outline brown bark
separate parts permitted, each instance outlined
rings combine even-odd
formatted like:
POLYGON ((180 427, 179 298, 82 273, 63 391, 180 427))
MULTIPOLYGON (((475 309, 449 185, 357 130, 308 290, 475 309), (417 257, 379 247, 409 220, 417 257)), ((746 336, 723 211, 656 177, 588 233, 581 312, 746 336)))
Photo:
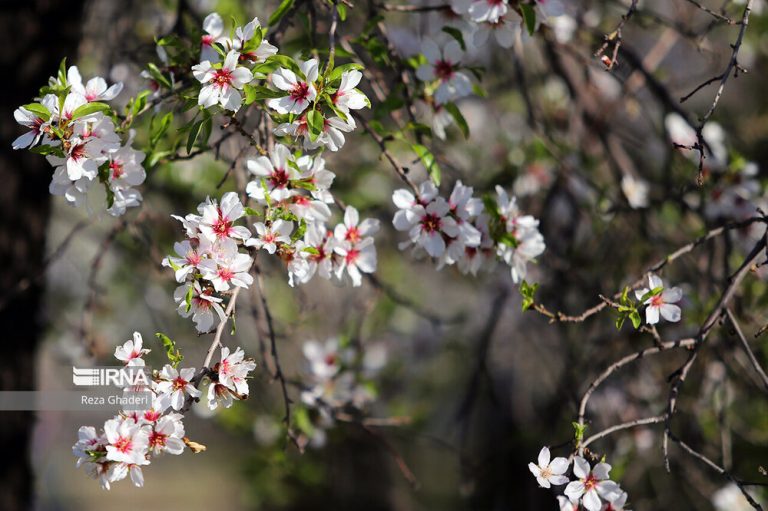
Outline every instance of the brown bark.
MULTIPOLYGON (((50 206, 48 187, 52 170, 43 157, 24 151, 12 151, 11 142, 24 131, 13 119, 13 111, 17 106, 30 102, 39 89, 56 70, 61 58, 74 55, 79 37, 83 4, 77 1, 28 0, 0 3, 0 65, 4 84, 0 106, 0 251, 0 289, 3 295, 25 277, 34 276, 40 273, 44 256, 45 238, 50 206)), ((44 289, 42 281, 33 281, 30 287, 15 296, 0 312, 0 331, 3 337, 0 349, 0 390, 32 390, 35 382, 35 354, 43 332, 40 311, 44 289)), ((0 510, 9 511, 32 509, 34 481, 29 452, 35 418, 33 413, 0 412, 0 439, 6 462, 0 464, 0 510)))

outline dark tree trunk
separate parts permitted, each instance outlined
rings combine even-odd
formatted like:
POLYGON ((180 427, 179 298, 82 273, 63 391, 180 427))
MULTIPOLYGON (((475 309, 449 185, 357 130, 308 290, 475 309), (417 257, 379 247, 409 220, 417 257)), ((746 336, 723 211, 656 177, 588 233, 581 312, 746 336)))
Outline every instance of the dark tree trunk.
MULTIPOLYGON (((13 120, 13 111, 17 106, 30 102, 39 88, 55 73, 61 58, 74 55, 80 34, 83 5, 77 1, 39 0, 0 2, 0 63, 4 85, 0 105, 0 296, 7 296, 22 278, 38 276, 42 270, 46 230, 50 205, 48 186, 53 171, 42 156, 10 149, 12 141, 24 131, 13 120)), ((35 381, 35 354, 45 326, 40 323, 40 307, 43 295, 43 279, 36 279, 23 292, 17 293, 0 309, 0 390, 33 390, 35 381)), ((5 460, 0 466, 0 510, 11 511, 31 509, 34 483, 29 451, 35 418, 33 413, 0 412, 0 434, 5 460)))

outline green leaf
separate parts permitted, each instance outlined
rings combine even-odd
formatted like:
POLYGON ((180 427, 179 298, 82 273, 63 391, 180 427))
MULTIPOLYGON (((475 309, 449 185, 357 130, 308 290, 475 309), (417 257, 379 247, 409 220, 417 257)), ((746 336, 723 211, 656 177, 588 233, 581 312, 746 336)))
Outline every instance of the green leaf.
POLYGON ((161 118, 160 123, 153 123, 151 128, 150 143, 151 147, 155 147, 164 134, 166 133, 169 127, 173 120, 173 112, 169 112, 161 118))
POLYGON ((21 106, 26 110, 34 114, 45 121, 48 121, 50 118, 50 113, 48 109, 43 105, 39 103, 32 103, 21 106))
POLYGON ((299 76, 304 77, 305 76, 298 64, 294 59, 285 55, 274 55, 269 57, 268 57, 266 61, 267 63, 276 65, 280 67, 289 69, 299 76))
POLYGON ((194 286, 190 284, 188 288, 187 292, 185 296, 186 312, 188 312, 191 310, 193 294, 194 294, 194 286))
POLYGON ((342 75, 346 72, 354 70, 362 71, 365 67, 361 65, 356 63, 348 63, 334 68, 328 77, 328 82, 334 82, 341 79, 342 75))
POLYGON ((176 343, 163 333, 159 332, 155 334, 157 339, 161 342, 165 351, 169 361, 174 368, 177 368, 183 359, 184 358, 179 349, 176 348, 176 343))
POLYGON ((301 219, 296 230, 291 234, 291 242, 295 242, 303 238, 306 232, 307 226, 305 219, 301 219))
POLYGON ((60 146, 55 146, 43 144, 29 148, 29 151, 36 154, 45 155, 53 155, 61 157, 65 157, 65 154, 60 146))
POLYGON ((641 302, 644 302, 653 297, 658 295, 663 292, 663 286, 659 286, 645 293, 640 299, 641 302))
POLYGON ((148 63, 147 67, 150 74, 153 79, 158 83, 170 89, 172 85, 168 78, 164 76, 157 66, 153 63, 148 63))
POLYGON ((257 100, 280 98, 286 96, 285 91, 276 91, 263 86, 244 85, 245 99, 245 104, 247 105, 252 103, 257 100))
POLYGON ((68 84, 67 78, 67 74, 66 57, 64 57, 60 63, 58 74, 58 81, 61 86, 66 87, 68 84))
POLYGON ((307 115, 307 124, 309 129, 310 135, 310 140, 314 142, 324 131, 324 118, 322 113, 316 110, 311 110, 307 115))
POLYGON ((636 309, 629 314, 629 317, 632 322, 634 328, 637 329, 639 328, 642 322, 639 312, 636 309))
POLYGON ((309 437, 311 437, 314 433, 314 426, 313 426, 308 413, 306 409, 301 407, 297 407, 294 411, 294 419, 295 423, 299 430, 309 437))
POLYGON ((483 205, 486 211, 490 215, 495 219, 499 218, 498 206, 496 201, 494 197, 490 194, 486 194, 482 196, 483 205))
POLYGON ((130 112, 132 116, 136 116, 143 110, 146 105, 147 100, 148 96, 153 92, 149 89, 142 91, 131 101, 130 106, 130 112))
POLYGON ((347 8, 345 4, 338 4, 337 7, 338 12, 339 16, 341 22, 346 21, 347 17, 347 8))
POLYGON ((80 106, 81 107, 76 108, 72 114, 71 120, 73 120, 89 115, 100 112, 104 112, 112 110, 108 104, 99 102, 91 102, 80 106))
POLYGON ((587 424, 580 424, 577 422, 571 422, 575 432, 575 438, 577 445, 581 443, 584 437, 587 428, 587 424))
POLYGON ((527 283, 524 279, 520 285, 520 291, 523 298, 522 307, 522 311, 524 312, 534 305, 535 301, 534 297, 535 293, 539 286, 539 284, 535 283, 532 285, 527 283))
POLYGON ((457 28, 451 27, 445 26, 447 27, 443 27, 442 31, 449 34, 451 36, 460 44, 462 50, 466 51, 466 45, 463 36, 462 32, 457 28))
POLYGON ((189 134, 187 139, 186 148, 187 154, 191 153, 193 149, 203 125, 207 119, 201 119, 193 124, 190 129, 189 134))
POLYGON ((175 272, 181 269, 178 265, 173 262, 171 258, 172 256, 168 255, 170 256, 167 256, 166 260, 171 267, 174 271, 175 272))
POLYGON ((436 186, 440 186, 441 176, 441 171, 432 152, 426 147, 420 144, 413 144, 412 148, 419 158, 427 171, 430 177, 436 186))
POLYGON ((466 120, 458 108, 454 103, 448 103, 444 105, 444 106, 449 113, 453 118, 457 125, 460 129, 465 138, 469 138, 469 127, 466 120))
POLYGON ((517 237, 516 237, 511 233, 506 231, 501 233, 496 241, 499 243, 507 245, 513 248, 517 248, 520 244, 520 242, 517 237))
POLYGON ((527 4, 521 4, 520 7, 521 11, 524 21, 526 27, 529 35, 533 35, 535 31, 536 27, 536 15, 535 11, 531 5, 527 4))
POLYGON ((295 0, 283 0, 275 12, 271 15, 268 21, 268 26, 273 26, 282 19, 285 15, 293 6, 295 0))

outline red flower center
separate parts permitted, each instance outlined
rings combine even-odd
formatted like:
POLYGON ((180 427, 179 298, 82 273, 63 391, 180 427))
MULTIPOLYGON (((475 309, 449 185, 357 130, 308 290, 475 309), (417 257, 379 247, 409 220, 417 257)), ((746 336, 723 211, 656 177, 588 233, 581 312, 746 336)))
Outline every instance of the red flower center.
POLYGON ((112 179, 118 179, 123 176, 125 172, 122 164, 117 161, 113 161, 108 165, 111 171, 112 179))
POLYGON ((437 216, 433 214, 426 214, 422 219, 421 223, 423 231, 430 232, 436 232, 440 231, 441 225, 441 219, 437 216))
POLYGON ((212 46, 214 40, 213 36, 209 34, 206 34, 201 37, 201 41, 202 45, 207 46, 212 46))
POLYGON ((201 258, 199 254, 195 251, 190 251, 186 256, 186 260, 188 264, 192 266, 196 266, 201 262, 201 258))
POLYGON ((70 158, 76 161, 85 158, 85 144, 73 145, 70 151, 70 158))
POLYGON ((361 237, 358 228, 353 226, 348 229, 345 236, 345 240, 349 241, 352 243, 356 243, 360 241, 361 237))
POLYGON ((184 389, 189 382, 181 377, 178 377, 173 380, 173 383, 172 387, 174 391, 184 389))
POLYGON ((360 253, 361 252, 357 249, 350 249, 347 253, 345 257, 346 263, 349 264, 354 263, 358 257, 360 253))
POLYGON ((216 233, 217 237, 221 238, 229 236, 232 226, 232 222, 222 215, 221 209, 219 211, 219 217, 213 225, 212 230, 216 233))
POLYGON ((585 492, 589 491, 595 487, 598 483, 599 482, 597 478, 591 473, 590 473, 584 481, 585 492))
POLYGON ((234 277, 234 273, 230 270, 226 268, 220 268, 218 271, 218 275, 223 281, 228 282, 234 277))
POLYGON ((161 414, 160 412, 152 410, 147 410, 149 411, 144 412, 144 419, 150 422, 154 422, 158 420, 160 418, 161 414))
POLYGON ((270 182, 273 188, 284 188, 288 185, 289 181, 289 177, 288 173, 285 169, 281 168, 276 168, 273 172, 270 177, 270 182))
POLYGON ((435 75, 441 80, 446 81, 453 77, 454 71, 454 67, 452 63, 448 61, 444 60, 440 60, 435 63, 434 68, 435 75))
POLYGON ((232 71, 227 69, 222 68, 214 72, 214 76, 212 80, 213 84, 219 88, 223 88, 231 84, 232 76, 232 71))
POLYGON ((309 95, 309 84, 302 82, 298 82, 293 88, 290 93, 290 97, 294 102, 302 101, 306 101, 309 95))
POLYGON ((130 437, 121 437, 112 445, 120 452, 125 453, 131 451, 132 447, 132 441, 130 437))
POLYGON ((155 431, 153 431, 149 437, 149 443, 151 447, 165 447, 168 435, 155 431))

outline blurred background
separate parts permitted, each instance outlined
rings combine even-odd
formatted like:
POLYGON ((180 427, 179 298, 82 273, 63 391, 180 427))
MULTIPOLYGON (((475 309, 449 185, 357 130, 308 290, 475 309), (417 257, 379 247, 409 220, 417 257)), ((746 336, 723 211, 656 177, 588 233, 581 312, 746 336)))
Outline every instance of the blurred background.
MULTIPOLYGON (((538 488, 527 467, 543 445, 559 446, 556 455, 567 455, 579 399, 591 381, 614 360, 653 344, 653 338, 627 326, 617 331, 610 310, 577 324, 553 324, 533 311, 521 313, 521 299, 505 265, 471 278, 397 250, 404 237, 392 228, 391 192, 401 185, 371 138, 358 130, 339 153, 327 154, 327 166, 336 173, 335 194, 366 216, 380 218, 378 286, 366 281, 362 288, 337 287, 320 279, 292 290, 279 260, 263 259, 265 292, 274 316, 283 371, 296 382, 308 373, 301 345, 334 337, 360 346, 377 370, 368 383, 375 400, 366 407, 366 418, 393 419, 374 426, 338 420, 300 452, 284 441, 282 395, 259 357, 249 400, 213 416, 199 410, 186 421, 187 436, 209 447, 205 453, 162 457, 145 470, 146 485, 139 490, 124 480, 107 493, 76 467, 71 451, 79 425, 100 425, 107 417, 79 412, 0 413, 5 462, 0 465, 0 509, 70 510, 155 508, 257 510, 556 510, 553 494, 538 488)), ((534 37, 507 49, 492 44, 476 49, 467 37, 470 62, 486 68, 480 95, 458 102, 472 133, 467 141, 454 126, 431 146, 443 169, 445 196, 458 178, 481 194, 498 183, 518 196, 524 210, 539 218, 548 248, 527 279, 542 284, 535 297, 550 309, 578 314, 640 277, 647 266, 725 221, 748 217, 763 203, 767 102, 763 89, 768 42, 762 0, 756 1, 738 64, 750 71, 730 80, 706 140, 721 152, 707 160, 703 185, 697 186, 697 156, 673 147, 691 137, 675 115, 696 121, 710 106, 716 87, 709 87, 681 105, 678 99, 725 68, 739 29, 682 0, 644 0, 625 27, 617 66, 609 74, 595 53, 629 8, 629 1, 568 1, 565 12, 534 37), (627 176, 648 186, 640 197, 627 176)), ((211 154, 149 168, 142 207, 120 219, 87 215, 48 195, 50 168, 40 156, 9 149, 21 130, 11 121, 13 109, 30 101, 65 56, 87 77, 98 75, 124 82, 123 102, 148 85, 138 74, 148 60, 156 60, 154 38, 173 31, 195 39, 202 19, 213 10, 241 25, 257 15, 264 23, 278 3, 229 0, 93 0, 85 2, 27 1, 0 4, 3 86, 0 162, 0 390, 56 389, 68 382, 72 364, 110 364, 114 348, 139 330, 153 350, 147 362, 160 367, 164 356, 152 333, 162 331, 178 341, 189 363, 203 359, 208 342, 174 311, 172 274, 159 263, 182 233, 169 214, 187 214, 215 188, 229 166, 211 154)), ((768 454, 768 409, 763 391, 731 331, 717 327, 687 381, 674 427, 679 436, 745 480, 768 483, 759 466, 768 454)), ((631 509, 750 510, 727 480, 673 446, 670 475, 663 468, 660 425, 623 431, 592 445, 614 466, 612 476, 629 492, 631 509)), ((659 327, 665 341, 694 333, 760 232, 743 230, 713 240, 665 270, 664 279, 684 288, 683 322, 659 327)), ((589 431, 664 411, 669 375, 685 361, 686 353, 670 352, 629 366, 606 382, 589 402, 589 431)), ((420 38, 454 22, 438 12, 393 12, 372 1, 356 4, 339 28, 340 40, 352 41, 375 11, 381 13, 396 51, 405 58, 418 53, 420 38)), ((734 308, 750 338, 765 323, 768 288, 759 271, 746 280, 734 308)), ((235 336, 225 342, 256 356, 261 350, 259 303, 250 294, 242 303, 235 336)), ((279 45, 284 54, 311 46, 304 28, 312 17, 327 28, 328 8, 300 10, 279 45)), ((713 1, 706 5, 738 21, 744 1, 713 1)), ((242 149, 234 138, 220 150, 231 158, 242 149)), ((753 347, 762 362, 768 354, 764 336, 753 347)), ((424 179, 424 170, 412 164, 414 180, 424 179)), ((387 117, 374 103, 370 118, 387 117)), ((391 147, 403 163, 414 157, 391 147)), ((384 77, 396 89, 397 74, 384 77)), ((301 413, 296 420, 317 421, 301 413)))

